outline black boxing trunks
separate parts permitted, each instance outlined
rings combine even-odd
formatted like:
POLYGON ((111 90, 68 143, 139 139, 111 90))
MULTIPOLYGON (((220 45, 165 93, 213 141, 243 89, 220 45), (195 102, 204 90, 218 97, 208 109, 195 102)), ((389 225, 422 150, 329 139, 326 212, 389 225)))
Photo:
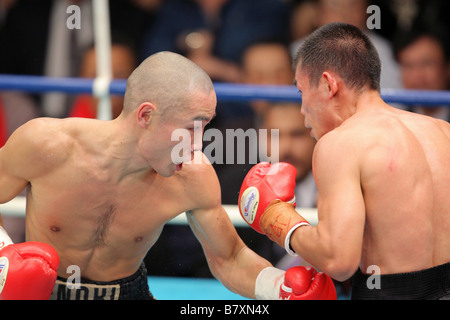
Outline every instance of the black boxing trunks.
POLYGON ((149 289, 147 277, 147 271, 143 263, 136 273, 128 277, 110 282, 100 282, 81 279, 79 284, 79 288, 71 288, 72 283, 66 281, 69 280, 58 276, 50 300, 150 300, 155 299, 149 289))
POLYGON ((446 263, 438 266, 423 270, 407 273, 380 275, 379 284, 379 288, 374 288, 370 289, 368 283, 369 277, 374 277, 378 275, 367 275, 358 270, 352 279, 352 300, 450 300, 450 263, 446 263))

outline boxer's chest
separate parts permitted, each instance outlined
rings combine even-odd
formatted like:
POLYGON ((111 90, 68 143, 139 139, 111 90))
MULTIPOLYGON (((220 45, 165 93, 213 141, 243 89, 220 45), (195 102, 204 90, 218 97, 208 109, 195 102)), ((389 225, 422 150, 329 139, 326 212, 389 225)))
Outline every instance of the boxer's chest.
POLYGON ((101 175, 89 174, 82 172, 77 173, 72 172, 66 174, 66 180, 59 178, 64 175, 60 173, 58 177, 42 179, 32 184, 28 196, 29 210, 40 221, 41 227, 48 230, 53 235, 67 235, 71 242, 82 243, 86 246, 95 247, 100 247, 117 240, 128 242, 143 243, 153 243, 159 235, 163 225, 178 214, 190 209, 184 196, 183 189, 176 183, 176 179, 158 177, 129 177, 119 182, 108 179, 101 175))

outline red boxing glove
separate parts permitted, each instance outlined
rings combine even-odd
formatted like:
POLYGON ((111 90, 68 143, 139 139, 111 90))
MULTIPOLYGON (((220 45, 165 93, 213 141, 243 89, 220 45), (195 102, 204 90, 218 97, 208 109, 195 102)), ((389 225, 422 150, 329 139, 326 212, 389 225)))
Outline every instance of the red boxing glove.
POLYGON ((310 224, 295 209, 295 184, 296 171, 295 167, 290 164, 281 162, 272 165, 266 162, 261 162, 253 167, 247 174, 241 187, 238 206, 241 215, 252 228, 261 233, 265 234, 272 240, 284 248, 291 255, 297 255, 290 247, 290 238, 292 234, 298 227, 310 224))
POLYGON ((260 233, 264 233, 261 229, 260 224, 260 220, 266 208, 272 200, 280 200, 284 202, 291 202, 295 207, 295 179, 297 171, 291 164, 280 162, 272 165, 267 162, 262 162, 255 165, 247 174, 243 182, 241 187, 238 201, 238 205, 241 215, 248 224, 254 229, 260 233))
POLYGON ((57 275, 57 269, 59 265, 59 258, 55 249, 47 244, 39 242, 26 242, 22 243, 9 245, 0 250, 0 300, 48 300, 54 287, 57 275))
POLYGON ((284 300, 336 300, 337 298, 335 287, 331 278, 322 272, 318 272, 312 267, 297 266, 289 269, 285 272, 284 282, 281 286, 280 291, 280 298, 284 300))

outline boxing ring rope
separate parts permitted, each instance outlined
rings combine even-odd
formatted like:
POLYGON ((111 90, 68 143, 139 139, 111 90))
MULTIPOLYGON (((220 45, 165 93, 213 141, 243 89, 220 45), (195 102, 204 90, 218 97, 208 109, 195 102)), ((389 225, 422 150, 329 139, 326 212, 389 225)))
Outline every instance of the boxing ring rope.
MULTIPOLYGON (((108 80, 108 71, 101 71, 106 74, 101 82, 99 90, 98 79, 68 78, 56 78, 41 76, 29 76, 0 74, 0 91, 8 90, 23 91, 32 93, 61 92, 69 94, 90 94, 102 97, 109 97, 109 95, 124 95, 126 86, 126 80, 108 80)), ((273 86, 251 85, 220 83, 214 83, 215 90, 219 101, 241 102, 255 100, 284 101, 301 101, 301 95, 294 86, 273 86)), ((388 103, 396 103, 406 105, 419 104, 425 106, 445 106, 450 107, 450 91, 411 90, 401 89, 382 89, 381 96, 388 103)), ((5 215, 23 217, 25 213, 25 197, 17 197, 8 203, 0 204, 0 212, 5 215)), ((241 217, 236 205, 223 205, 235 226, 248 226, 241 217)), ((301 214, 313 224, 317 224, 317 210, 313 208, 296 208, 301 214)), ((175 224, 187 224, 185 215, 181 214, 169 222, 175 224)), ((108 115, 102 115, 102 119, 108 119, 108 115)))
MULTIPOLYGON (((32 93, 59 92, 70 94, 96 94, 94 83, 96 79, 70 78, 60 78, 40 76, 28 76, 0 74, 0 90, 11 90, 26 91, 32 93)), ((256 100, 285 101, 301 101, 301 95, 294 86, 280 86, 254 85, 219 83, 214 84, 218 100, 223 101, 239 102, 243 101, 256 100)), ((395 103, 409 105, 420 104, 424 106, 450 106, 450 91, 415 90, 399 89, 381 89, 381 95, 384 101, 388 103, 395 103)), ((114 95, 124 95, 126 86, 126 80, 111 80, 109 84, 109 94, 114 95)))
MULTIPOLYGON (((0 213, 5 216, 22 217, 26 216, 25 215, 26 200, 24 196, 19 196, 14 199, 6 203, 0 205, 0 213)), ((233 224, 237 227, 248 227, 247 223, 242 219, 239 213, 237 205, 222 205, 229 216, 233 224)), ((317 224, 317 210, 314 208, 297 208, 298 212, 302 214, 302 216, 313 224, 317 224)), ((168 223, 172 224, 183 225, 187 225, 187 219, 184 212, 173 219, 168 223)))

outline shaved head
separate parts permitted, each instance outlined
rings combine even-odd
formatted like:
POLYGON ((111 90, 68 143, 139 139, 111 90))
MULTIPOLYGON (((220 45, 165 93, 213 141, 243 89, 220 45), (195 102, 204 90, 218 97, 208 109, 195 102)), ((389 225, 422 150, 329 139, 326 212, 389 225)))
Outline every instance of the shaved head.
POLYGON ((123 113, 128 114, 134 110, 140 105, 145 102, 150 102, 154 104, 162 114, 168 111, 179 111, 183 106, 187 106, 195 94, 202 93, 209 94, 214 88, 211 80, 204 70, 188 59, 178 54, 170 52, 159 52, 149 57, 140 64, 128 78, 125 95, 123 113))

